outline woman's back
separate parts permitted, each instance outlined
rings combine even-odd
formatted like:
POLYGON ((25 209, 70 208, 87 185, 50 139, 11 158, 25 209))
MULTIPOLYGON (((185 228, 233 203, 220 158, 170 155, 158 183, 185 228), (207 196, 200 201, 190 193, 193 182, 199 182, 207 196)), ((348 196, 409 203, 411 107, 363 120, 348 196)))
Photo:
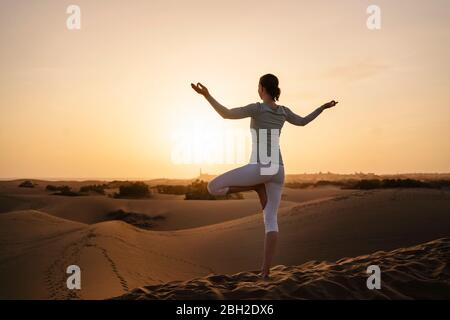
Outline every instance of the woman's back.
POLYGON ((250 163, 256 163, 267 162, 266 160, 262 161, 261 156, 265 159, 267 155, 270 160, 273 163, 283 164, 281 153, 279 149, 279 137, 283 126, 286 120, 286 112, 284 106, 278 106, 277 108, 273 108, 267 104, 258 102, 253 105, 247 107, 255 109, 252 113, 250 126, 252 133, 252 153, 250 159, 250 163), (278 152, 278 155, 277 155, 272 152, 278 152))
POLYGON ((256 104, 256 111, 252 117, 250 127, 256 129, 281 129, 286 121, 286 113, 283 106, 279 106, 275 109, 271 107, 265 103, 261 103, 257 102, 256 104))

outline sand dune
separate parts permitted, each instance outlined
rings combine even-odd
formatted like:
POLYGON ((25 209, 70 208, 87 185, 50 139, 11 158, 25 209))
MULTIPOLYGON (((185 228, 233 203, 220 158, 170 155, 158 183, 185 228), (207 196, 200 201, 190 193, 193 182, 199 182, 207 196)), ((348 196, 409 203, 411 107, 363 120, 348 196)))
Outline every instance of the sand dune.
MULTIPOLYGON (((121 295, 135 288, 150 285, 161 285, 174 280, 184 281, 213 274, 228 275, 248 270, 258 270, 262 256, 264 229, 261 212, 250 207, 258 205, 256 199, 234 201, 215 201, 203 202, 158 199, 148 200, 125 200, 130 208, 149 211, 165 205, 164 201, 173 201, 173 218, 166 227, 174 227, 169 224, 176 220, 180 229, 164 230, 143 230, 119 221, 106 221, 94 223, 78 222, 96 213, 92 208, 117 204, 116 199, 93 196, 83 197, 84 205, 70 202, 72 198, 45 196, 52 199, 41 207, 50 210, 20 210, 0 214, 0 298, 45 299, 103 299, 121 295), (82 289, 77 292, 65 289, 66 267, 72 264, 80 265, 82 272, 82 289), (248 203, 247 213, 231 205, 248 203), (189 224, 189 220, 198 220, 192 228, 189 224)), ((450 191, 419 189, 400 189, 365 191, 310 191, 288 189, 279 216, 280 236, 275 265, 297 266, 312 261, 330 261, 372 253, 381 250, 391 250, 450 236, 450 191)), ((29 199, 43 195, 23 195, 29 199)))
POLYGON ((273 268, 271 280, 266 281, 259 278, 256 271, 241 272, 233 275, 209 275, 205 277, 184 281, 175 281, 160 285, 141 287, 117 298, 118 299, 268 299, 450 299, 450 267, 448 263, 450 259, 450 238, 443 238, 419 245, 387 252, 380 251, 369 255, 342 259, 333 263, 312 261, 299 266, 286 266, 280 265, 273 268), (366 283, 368 277, 367 268, 371 265, 378 265, 381 270, 381 289, 368 290, 366 283))
POLYGON ((18 211, 0 215, 0 284, 0 298, 9 298, 32 299, 40 298, 44 299, 54 297, 51 291, 52 285, 65 275, 61 272, 53 273, 52 267, 59 258, 60 252, 79 240, 86 226, 80 223, 54 217, 45 213, 31 210, 27 211, 18 211))
MULTIPOLYGON (((155 224, 153 230, 176 230, 192 228, 214 224, 247 216, 260 212, 260 206, 255 193, 246 193, 244 200, 225 201, 227 200, 211 201, 203 200, 189 201, 183 200, 183 196, 179 196, 155 194, 154 199, 115 199, 104 196, 95 195, 76 197, 65 197, 53 195, 45 190, 45 183, 40 183, 36 189, 18 188, 18 182, 0 182, 0 212, 6 212, 22 210, 38 210, 61 218, 88 224, 92 224, 109 220, 108 213, 121 209, 128 212, 135 212, 153 216, 163 215, 164 219, 155 224)), ((315 189, 304 190, 299 194, 298 190, 285 189, 285 200, 281 203, 281 207, 291 207, 299 202, 341 195, 350 194, 355 191, 337 189, 335 186, 315 189)), ((76 185, 78 189, 81 182, 71 182, 76 185)), ((71 183, 61 183, 59 184, 71 185, 71 183)))
POLYGON ((2 284, 0 291, 0 298, 43 299, 65 299, 69 298, 98 299, 122 293, 145 282, 159 283, 169 281, 175 278, 185 279, 195 275, 200 276, 212 270, 180 257, 176 254, 181 250, 168 251, 164 249, 164 242, 172 236, 167 232, 154 232, 144 231, 119 221, 112 221, 89 225, 76 223, 37 211, 20 211, 0 215, 0 280, 2 284), (79 292, 69 290, 64 286, 67 278, 66 268, 73 263, 81 267, 83 279, 83 289, 79 292), (17 230, 21 231, 19 236, 17 230))
POLYGON ((128 199, 114 199, 103 196, 64 197, 53 195, 17 195, 13 196, 0 196, 2 211, 7 212, 30 209, 48 213, 54 216, 87 224, 92 224, 109 220, 108 213, 121 209, 128 212, 135 212, 153 216, 161 215, 166 219, 155 225, 154 230, 175 230, 203 226, 243 217, 258 212, 260 207, 256 199, 210 201, 204 200, 188 201, 181 199, 145 199, 138 200, 128 199))

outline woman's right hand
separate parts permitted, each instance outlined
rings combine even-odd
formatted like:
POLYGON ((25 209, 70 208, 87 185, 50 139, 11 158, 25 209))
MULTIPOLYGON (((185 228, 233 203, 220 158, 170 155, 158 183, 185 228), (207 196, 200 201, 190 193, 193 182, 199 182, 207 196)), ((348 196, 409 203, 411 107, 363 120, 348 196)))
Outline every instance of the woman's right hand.
POLYGON ((191 87, 199 94, 204 95, 202 96, 207 96, 209 95, 209 91, 208 90, 205 86, 200 83, 195 84, 191 83, 191 87))

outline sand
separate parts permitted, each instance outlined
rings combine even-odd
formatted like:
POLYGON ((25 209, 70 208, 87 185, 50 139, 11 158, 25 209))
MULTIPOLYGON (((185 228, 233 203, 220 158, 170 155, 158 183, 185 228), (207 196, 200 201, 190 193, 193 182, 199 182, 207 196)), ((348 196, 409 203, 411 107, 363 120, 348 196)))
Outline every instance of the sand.
POLYGON ((244 200, 214 201, 185 201, 178 197, 161 195, 149 200, 128 200, 94 196, 74 198, 49 195, 43 188, 29 189, 17 188, 17 182, 0 182, 0 282, 0 299, 106 299, 134 292, 129 298, 171 297, 165 285, 170 282, 192 280, 204 283, 203 287, 192 286, 193 297, 201 297, 211 290, 227 297, 230 293, 210 279, 225 279, 237 287, 236 294, 248 299, 254 297, 330 298, 417 297, 422 290, 428 299, 439 293, 449 298, 446 266, 439 269, 433 262, 439 263, 445 240, 439 240, 439 250, 423 256, 417 248, 417 255, 397 256, 399 251, 383 255, 377 251, 402 249, 450 236, 450 191, 422 189, 401 189, 362 191, 325 187, 313 189, 285 189, 279 216, 279 247, 273 269, 274 282, 255 284, 253 271, 258 270, 262 257, 264 228, 257 198, 247 193, 244 200), (375 293, 353 285, 362 277, 360 270, 367 262, 376 260, 392 262, 388 269, 393 270, 385 288, 375 293), (154 215, 161 214, 167 217, 150 230, 144 230, 120 221, 106 221, 106 212, 121 209, 154 215), (65 286, 67 265, 80 265, 82 290, 68 290, 65 286), (405 275, 399 274, 395 279, 396 269, 413 276, 416 264, 422 273, 417 275, 426 280, 415 283, 410 292, 400 284, 396 285, 405 275), (315 286, 300 289, 304 279, 309 279, 315 286), (350 256, 345 265, 320 261, 335 261, 350 256), (340 279, 335 277, 337 264, 345 271, 340 279), (329 285, 328 281, 337 282, 341 291, 329 285), (147 293, 149 286, 157 286, 154 293, 147 293), (303 275, 310 267, 313 271, 307 278, 303 275), (442 278, 431 280, 441 270, 442 278), (137 294, 134 288, 148 288, 137 294), (394 295, 392 290, 398 290, 399 295, 394 295))
POLYGON ((242 272, 231 275, 212 275, 185 281, 175 281, 160 285, 147 286, 136 289, 115 299, 123 299, 143 300, 150 299, 181 299, 185 300, 214 299, 316 299, 324 300, 337 299, 450 299, 450 267, 448 263, 450 259, 450 238, 443 238, 419 245, 395 250, 388 252, 381 251, 368 255, 342 259, 333 263, 312 261, 298 266, 286 266, 280 265, 273 268, 270 280, 264 280, 259 277, 257 271, 242 272), (381 272, 381 284, 379 289, 368 289, 367 282, 370 273, 366 271, 370 265, 379 265, 381 272))

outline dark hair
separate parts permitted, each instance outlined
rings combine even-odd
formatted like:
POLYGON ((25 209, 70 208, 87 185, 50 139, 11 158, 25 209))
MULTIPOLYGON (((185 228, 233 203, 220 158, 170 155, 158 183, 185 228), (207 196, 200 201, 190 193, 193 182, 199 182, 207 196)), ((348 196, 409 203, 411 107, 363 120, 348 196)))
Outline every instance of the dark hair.
POLYGON ((278 88, 279 82, 278 78, 275 75, 271 74, 264 74, 260 79, 260 83, 261 85, 272 98, 273 100, 278 101, 281 91, 279 87, 278 88))

